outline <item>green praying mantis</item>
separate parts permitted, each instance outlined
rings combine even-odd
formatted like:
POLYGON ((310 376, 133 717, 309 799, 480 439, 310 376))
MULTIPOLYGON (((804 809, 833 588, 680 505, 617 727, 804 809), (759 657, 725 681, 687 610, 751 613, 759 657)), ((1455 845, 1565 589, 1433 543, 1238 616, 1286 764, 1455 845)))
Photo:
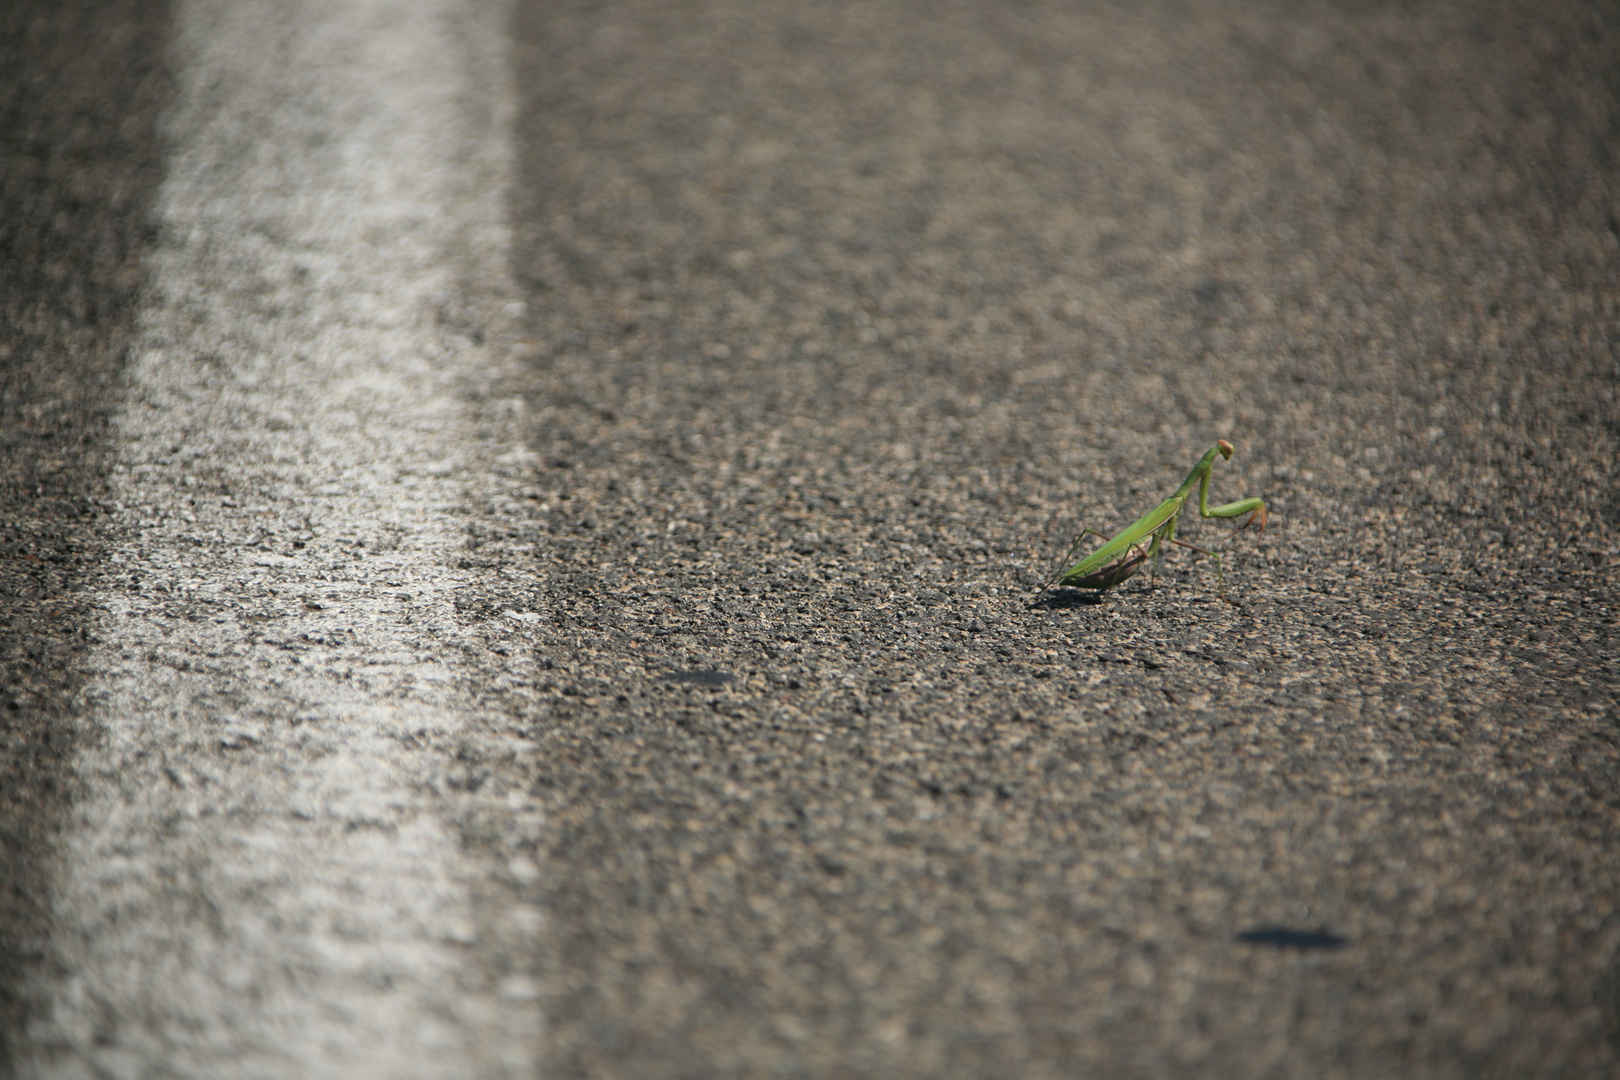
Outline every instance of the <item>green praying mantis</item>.
MULTIPOLYGON (((1217 455, 1229 460, 1234 450, 1232 443, 1219 439, 1188 475, 1176 492, 1080 561, 1057 572, 1045 583, 1037 602, 1054 586, 1092 590, 1101 595, 1138 573, 1145 563, 1162 557, 1161 548, 1166 541, 1216 558, 1220 596, 1224 600, 1224 575, 1219 554, 1179 540, 1175 535, 1177 524, 1195 485, 1198 489, 1198 510, 1201 517, 1230 519, 1250 515, 1240 528, 1245 528, 1257 518, 1262 532, 1266 523, 1266 508, 1262 499, 1254 497, 1210 508, 1207 501, 1210 478, 1217 455), (1141 545, 1151 538, 1151 544, 1145 552, 1141 545)), ((1067 565, 1088 535, 1105 535, 1084 527, 1062 562, 1067 565)))

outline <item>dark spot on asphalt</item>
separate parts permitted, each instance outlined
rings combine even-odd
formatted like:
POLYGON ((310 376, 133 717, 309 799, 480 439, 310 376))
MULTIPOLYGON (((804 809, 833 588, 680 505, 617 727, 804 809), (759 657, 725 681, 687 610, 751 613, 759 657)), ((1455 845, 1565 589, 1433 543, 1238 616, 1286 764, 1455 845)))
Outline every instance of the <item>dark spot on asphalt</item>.
POLYGON ((1246 943, 1281 948, 1292 948, 1302 950, 1318 949, 1331 950, 1344 947, 1348 942, 1346 938, 1323 929, 1313 930, 1303 930, 1274 926, 1264 926, 1246 930, 1238 935, 1238 940, 1246 943))

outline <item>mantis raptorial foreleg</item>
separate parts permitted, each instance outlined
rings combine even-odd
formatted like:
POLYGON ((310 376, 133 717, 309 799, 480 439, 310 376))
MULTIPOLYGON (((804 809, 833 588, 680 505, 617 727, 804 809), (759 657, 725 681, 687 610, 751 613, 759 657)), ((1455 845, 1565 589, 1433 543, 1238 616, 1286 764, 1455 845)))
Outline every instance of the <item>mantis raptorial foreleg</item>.
MULTIPOLYGON (((1091 589, 1104 593, 1137 573, 1144 562, 1152 559, 1156 568, 1166 541, 1216 557, 1219 594, 1224 601, 1224 571, 1219 554, 1176 539, 1176 526, 1195 485, 1198 491, 1198 510, 1201 517, 1230 519, 1249 514, 1241 529, 1258 518, 1263 532, 1266 522, 1266 506, 1261 498, 1249 498, 1213 507, 1208 506, 1208 487, 1216 458, 1230 459, 1234 449, 1231 443, 1221 439, 1208 451, 1171 496, 1080 561, 1056 574, 1042 590, 1042 595, 1055 584, 1068 588, 1091 589), (1139 545, 1151 538, 1149 549, 1143 554, 1139 545)), ((1088 534, 1104 535, 1088 528, 1083 529, 1063 561, 1070 560, 1088 534)))

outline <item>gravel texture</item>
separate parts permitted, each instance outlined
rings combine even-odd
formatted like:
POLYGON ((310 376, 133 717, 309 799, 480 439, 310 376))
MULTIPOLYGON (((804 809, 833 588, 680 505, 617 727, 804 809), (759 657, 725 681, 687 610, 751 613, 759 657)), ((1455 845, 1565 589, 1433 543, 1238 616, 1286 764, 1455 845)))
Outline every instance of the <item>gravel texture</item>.
POLYGON ((646 0, 513 6, 507 103, 496 9, 414 6, 347 23, 333 5, 25 3, 0 20, 0 1051, 46 1075, 493 1075, 537 1069, 546 1078, 1600 1077, 1620 1074, 1620 762, 1615 660, 1620 546, 1620 24, 1611 5, 1511 0, 1349 4, 646 0), (1117 530, 1169 493, 1218 437, 1237 448, 1213 473, 1213 499, 1265 498, 1265 533, 1186 518, 1184 536, 1224 552, 1225 603, 1209 561, 1178 550, 1106 598, 1036 592, 1080 526, 1117 530), (254 19, 270 19, 232 68, 194 65, 254 19), (249 181, 250 200, 173 197, 175 181, 249 181))
POLYGON ((1606 7, 1574 4, 757 4, 631 2, 604 8, 525 4, 518 13, 521 163, 516 272, 531 296, 529 475, 475 518, 465 617, 488 628, 487 692, 518 718, 535 752, 487 770, 524 781, 543 807, 548 1077, 1599 1076, 1620 1062, 1615 604, 1620 246, 1615 153, 1620 26, 1606 7), (1189 538, 1226 549, 1226 604, 1208 566, 1179 551, 1099 604, 1072 593, 1032 607, 1036 589, 1080 524, 1117 529, 1168 494, 1218 436, 1238 447, 1212 481, 1216 500, 1262 495, 1273 515, 1263 535, 1188 522, 1189 538))
POLYGON ((92 600, 84 586, 100 555, 99 523, 105 516, 108 411, 134 318, 140 249, 148 234, 147 216, 162 172, 155 119, 166 85, 163 63, 167 5, 161 2, 72 2, 16 0, 0 10, 0 1075, 4 1075, 27 1023, 21 974, 45 955, 51 919, 44 887, 53 843, 71 804, 76 704, 85 656, 91 647, 92 600))

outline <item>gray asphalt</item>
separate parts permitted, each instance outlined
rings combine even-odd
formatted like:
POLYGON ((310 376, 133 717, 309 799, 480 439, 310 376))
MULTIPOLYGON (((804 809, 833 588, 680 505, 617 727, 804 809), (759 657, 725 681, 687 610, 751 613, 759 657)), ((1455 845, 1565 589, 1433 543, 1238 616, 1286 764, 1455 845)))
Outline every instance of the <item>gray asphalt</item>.
MULTIPOLYGON (((449 656, 475 724, 443 746, 445 790, 494 793, 477 813, 448 812, 471 862, 523 867, 543 922, 533 957, 545 1020, 536 1069, 545 1077, 1603 1077, 1620 1075, 1620 764, 1615 657, 1620 511, 1620 22, 1610 5, 1562 3, 1291 4, 519 3, 509 62, 518 89, 510 269, 527 305, 523 326, 464 326, 512 362, 463 397, 476 429, 526 444, 467 490, 449 656), (1224 551, 1225 603, 1209 561, 1180 550, 1101 601, 1068 591, 1031 603, 1076 530, 1119 528, 1165 496, 1219 437, 1237 448, 1213 473, 1212 501, 1264 497, 1267 530, 1186 521, 1187 538, 1224 551)), ((4 219, 52 224, 4 232, 4 521, 0 810, 0 1025, 14 1054, 32 1029, 20 988, 53 954, 48 869, 75 806, 73 737, 96 557, 116 377, 160 162, 151 151, 162 11, 133 4, 108 17, 103 61, 54 64, 37 36, 7 38, 4 219)), ((79 49, 52 15, 27 32, 79 49)))
POLYGON ((28 1017, 21 988, 27 973, 46 963, 52 919, 46 888, 54 838, 72 807, 77 704, 94 611, 86 583, 101 555, 109 449, 106 434, 122 361, 133 331, 142 248, 149 239, 148 215, 164 168, 156 128, 168 81, 164 63, 168 10, 163 2, 55 3, 9 3, 0 17, 0 869, 0 1074, 26 1044, 28 1017))

